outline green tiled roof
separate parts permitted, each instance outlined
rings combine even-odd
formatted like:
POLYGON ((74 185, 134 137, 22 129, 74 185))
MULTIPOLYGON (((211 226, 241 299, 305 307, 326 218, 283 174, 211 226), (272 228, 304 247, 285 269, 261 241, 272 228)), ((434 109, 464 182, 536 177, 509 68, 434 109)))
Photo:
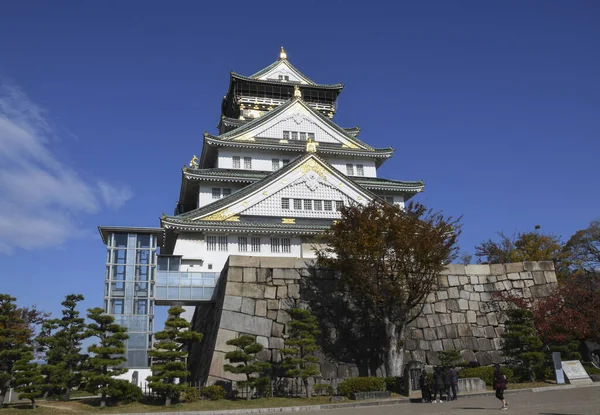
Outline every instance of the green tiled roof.
POLYGON ((161 226, 170 225, 171 228, 179 225, 185 229, 194 229, 198 230, 207 229, 215 230, 222 229, 226 230, 241 229, 251 230, 260 233, 261 231, 271 233, 283 233, 312 234, 322 232, 330 228, 331 225, 317 224, 286 224, 267 222, 239 222, 217 221, 192 221, 169 217, 161 219, 161 226))
POLYGON ((227 139, 233 137, 251 129, 275 117, 297 102, 304 106, 309 112, 322 120, 328 125, 337 131, 350 141, 363 149, 374 151, 374 149, 367 144, 361 141, 340 127, 318 111, 314 110, 300 99, 295 97, 264 115, 249 122, 233 130, 215 137, 221 139, 227 139))
POLYGON ((334 174, 338 174, 362 190, 365 194, 373 199, 379 199, 379 197, 348 178, 324 160, 314 153, 308 153, 291 162, 282 168, 247 186, 225 198, 220 199, 212 203, 177 216, 177 218, 183 218, 200 217, 216 211, 249 195, 271 182, 275 181, 300 164, 309 157, 313 156, 330 169, 334 174))
POLYGON ((304 84, 297 82, 290 81, 268 80, 261 80, 256 78, 244 76, 231 71, 231 77, 237 79, 241 80, 255 83, 268 84, 275 84, 284 86, 288 86, 292 87, 296 85, 301 88, 322 89, 328 89, 339 90, 341 91, 344 87, 344 85, 340 83, 336 84, 320 84, 312 83, 304 84))
MULTIPOLYGON (((184 173, 197 178, 205 178, 208 180, 224 180, 228 178, 232 178, 251 183, 263 179, 274 172, 268 171, 264 171, 233 169, 222 169, 218 168, 206 169, 195 169, 185 168, 184 173)), ((424 187, 424 183, 420 181, 403 181, 372 177, 352 176, 350 179, 361 186, 370 189, 393 190, 416 191, 422 191, 424 187)))

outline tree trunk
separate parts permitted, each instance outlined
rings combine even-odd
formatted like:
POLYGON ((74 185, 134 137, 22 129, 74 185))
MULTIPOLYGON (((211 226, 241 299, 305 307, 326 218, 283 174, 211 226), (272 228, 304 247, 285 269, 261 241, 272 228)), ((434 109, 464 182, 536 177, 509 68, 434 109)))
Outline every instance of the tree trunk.
POLYGON ((65 401, 69 401, 70 400, 71 388, 69 387, 67 387, 65 392, 63 396, 63 400, 65 401))
POLYGON ((35 410, 37 407, 35 400, 35 398, 32 398, 31 401, 32 405, 32 409, 35 410))
POLYGON ((102 392, 101 396, 100 407, 102 407, 102 408, 106 406, 106 392, 102 392))
POLYGON ((385 318, 384 320, 387 342, 387 347, 385 363, 386 375, 388 377, 399 377, 403 376, 403 365, 404 351, 403 347, 399 347, 399 343, 404 340, 405 325, 402 324, 399 331, 395 322, 389 320, 389 318, 385 318))
POLYGON ((249 401, 251 400, 253 395, 254 389, 254 387, 249 387, 248 390, 248 394, 246 399, 249 401))
POLYGON ((310 387, 309 388, 309 383, 308 379, 304 379, 303 381, 306 391, 308 400, 312 398, 312 391, 310 387))
POLYGON ((1 388, 0 389, 0 408, 2 408, 4 404, 4 400, 7 392, 7 389, 3 387, 1 388))
POLYGON ((171 402, 171 397, 168 393, 165 399, 165 406, 170 406, 171 402))

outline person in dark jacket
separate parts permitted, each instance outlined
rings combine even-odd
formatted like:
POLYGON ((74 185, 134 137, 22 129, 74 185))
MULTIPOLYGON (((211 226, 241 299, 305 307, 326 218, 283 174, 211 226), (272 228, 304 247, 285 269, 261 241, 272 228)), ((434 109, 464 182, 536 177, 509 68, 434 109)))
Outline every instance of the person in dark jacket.
POLYGON ((421 372, 419 380, 420 387, 422 394, 422 402, 425 402, 430 403, 431 401, 431 391, 428 378, 425 370, 423 369, 421 372))
POLYGON ((457 399, 458 385, 458 376, 455 368, 451 368, 450 370, 452 385, 451 384, 452 392, 452 400, 456 400, 457 399))
POLYGON ((437 396, 439 393, 440 403, 444 402, 442 400, 442 395, 444 388, 444 381, 443 374, 440 367, 436 367, 433 376, 433 402, 437 404, 437 396))
POLYGON ((452 380, 449 368, 447 367, 443 367, 443 372, 444 390, 446 397, 447 401, 451 401, 451 392, 450 394, 451 388, 452 380))
POLYGON ((503 406, 499 409, 503 410, 507 410, 508 406, 508 403, 504 397, 504 391, 507 387, 507 379, 501 370, 499 364, 495 365, 494 379, 494 383, 493 387, 496 391, 496 398, 501 400, 503 406))

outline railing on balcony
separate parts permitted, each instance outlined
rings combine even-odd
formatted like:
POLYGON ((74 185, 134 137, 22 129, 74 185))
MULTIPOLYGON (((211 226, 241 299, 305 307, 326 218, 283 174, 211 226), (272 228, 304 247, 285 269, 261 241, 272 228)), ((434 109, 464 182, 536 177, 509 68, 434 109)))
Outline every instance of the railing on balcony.
POLYGON ((219 273, 213 272, 168 271, 163 270, 159 270, 156 275, 155 294, 156 301, 166 300, 193 301, 207 301, 211 300, 219 273))

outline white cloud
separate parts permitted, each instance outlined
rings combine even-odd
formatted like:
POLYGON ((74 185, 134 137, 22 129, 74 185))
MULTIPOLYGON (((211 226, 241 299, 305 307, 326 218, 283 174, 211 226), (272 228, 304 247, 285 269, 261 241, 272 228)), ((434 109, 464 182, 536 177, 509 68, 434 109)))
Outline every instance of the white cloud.
POLYGON ((70 238, 79 236, 81 232, 78 225, 81 215, 97 213, 102 207, 116 208, 121 206, 133 195, 127 187, 118 187, 100 179, 97 183, 88 182, 76 171, 64 163, 52 150, 51 145, 59 139, 45 117, 42 109, 28 99, 26 95, 14 85, 0 85, 0 253, 12 253, 15 248, 34 249, 59 245, 70 238))
POLYGON ((122 187, 118 188, 104 181, 99 180, 97 184, 99 190, 102 198, 105 204, 110 207, 117 208, 123 205, 128 200, 132 197, 132 193, 130 189, 126 187, 122 187))

